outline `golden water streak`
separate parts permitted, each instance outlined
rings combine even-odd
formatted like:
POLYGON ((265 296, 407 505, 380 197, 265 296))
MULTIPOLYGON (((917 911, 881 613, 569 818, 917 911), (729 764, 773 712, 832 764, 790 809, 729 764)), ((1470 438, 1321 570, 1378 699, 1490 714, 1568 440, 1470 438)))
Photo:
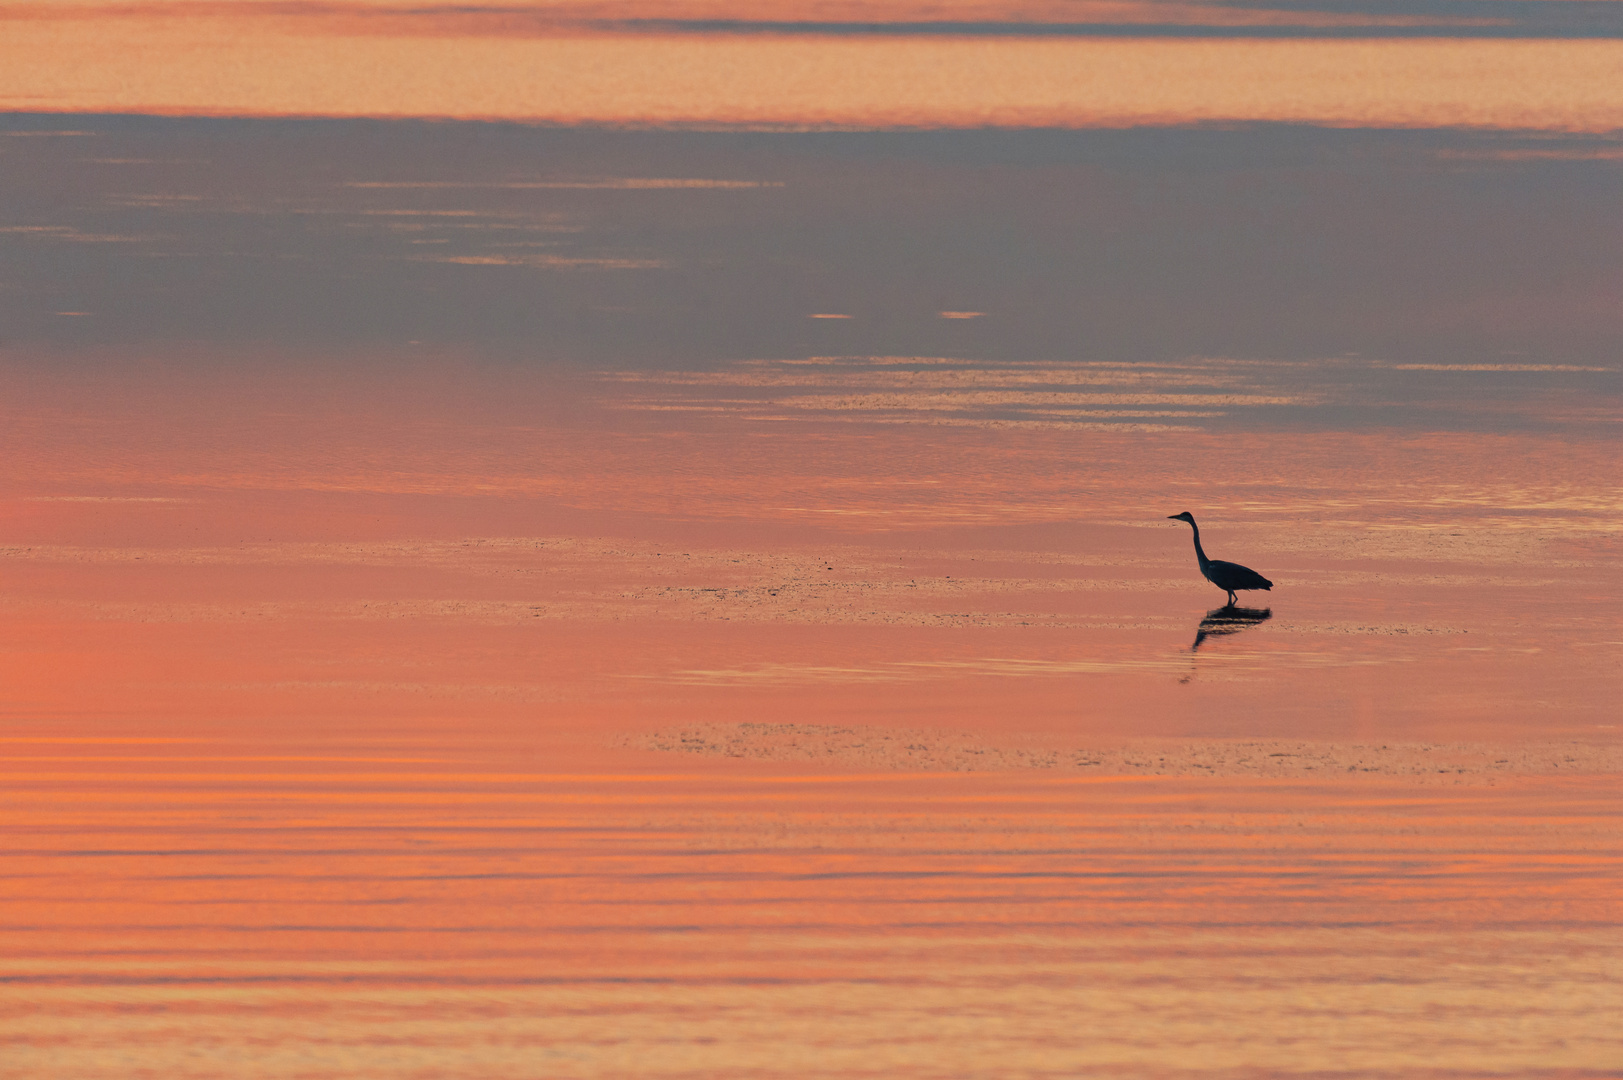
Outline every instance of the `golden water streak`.
POLYGON ((857 126, 1118 125, 1233 120, 1261 120, 1383 126, 1471 125, 1591 131, 1623 129, 1623 41, 1018 39, 658 36, 449 37, 317 34, 295 20, 245 16, 191 18, 9 19, 0 38, 0 109, 224 114, 428 116, 641 124, 694 123, 857 126))

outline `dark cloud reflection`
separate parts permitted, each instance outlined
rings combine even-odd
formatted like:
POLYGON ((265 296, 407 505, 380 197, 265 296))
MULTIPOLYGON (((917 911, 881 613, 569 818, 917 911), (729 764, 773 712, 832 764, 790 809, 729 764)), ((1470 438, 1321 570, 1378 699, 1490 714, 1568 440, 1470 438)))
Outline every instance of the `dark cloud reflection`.
POLYGON ((622 131, 478 123, 177 119, 10 116, 0 131, 72 129, 71 137, 0 138, 0 329, 6 346, 161 348, 178 343, 255 343, 304 350, 444 346, 533 363, 629 366, 706 365, 753 357, 859 354, 1135 361, 1204 355, 1297 360, 1358 355, 1392 363, 1614 366, 1623 334, 1615 287, 1623 277, 1623 219, 1616 212, 1622 142, 1603 138, 1436 132, 1341 131, 1283 126, 1109 131, 815 132, 622 131))

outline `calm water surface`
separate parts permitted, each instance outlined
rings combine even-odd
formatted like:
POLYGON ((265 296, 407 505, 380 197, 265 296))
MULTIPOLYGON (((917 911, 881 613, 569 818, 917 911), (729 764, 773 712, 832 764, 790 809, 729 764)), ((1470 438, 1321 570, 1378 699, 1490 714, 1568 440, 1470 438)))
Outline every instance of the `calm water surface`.
POLYGON ((911 133, 632 132, 453 124, 11 117, 1 142, 0 301, 0 773, 0 1035, 8 1077, 1078 1076, 1619 1076, 1618 671, 1623 647, 1615 146, 1606 137, 1304 129, 911 133), (1198 516, 1208 550, 1274 579, 1237 618, 1197 573, 1182 510, 1198 516))
POLYGON ((7 862, 5 1008, 8 1072, 16 1076, 305 1076, 1066 1075, 1081 1069, 1137 1075, 1616 1075, 1618 809, 1612 777, 1508 781, 1489 787, 988 775, 833 774, 751 770, 565 772, 525 740, 463 739, 447 753, 447 725, 410 739, 207 738, 8 743, 7 819, 18 827, 7 862))

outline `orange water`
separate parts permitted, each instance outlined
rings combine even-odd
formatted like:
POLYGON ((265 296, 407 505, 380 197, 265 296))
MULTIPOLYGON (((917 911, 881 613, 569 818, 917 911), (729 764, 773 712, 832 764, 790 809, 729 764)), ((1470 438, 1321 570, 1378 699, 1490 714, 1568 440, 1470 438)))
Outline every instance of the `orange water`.
POLYGON ((1531 138, 1388 141, 1396 180, 1367 198, 1342 182, 1362 137, 1236 138, 1205 159, 1201 131, 1136 142, 755 142, 407 125, 188 124, 81 117, 86 135, 5 138, 0 415, 0 1054, 6 1077, 1137 1076, 1616 1076, 1619 1046, 1618 668, 1623 590, 1608 142, 1531 138), (1181 510, 1198 516, 1207 550, 1274 581, 1237 616, 1199 575, 1181 510), (1047 234, 1068 230, 1104 252, 1097 264, 1064 261, 1047 234), (1366 322, 1396 344, 1353 351, 1366 322), (1478 260, 1481 235, 1518 258, 1478 260), (1292 162, 1332 154, 1316 180, 1292 162))
POLYGON ((207 115, 422 116, 645 125, 673 123, 856 127, 1119 126, 1146 123, 1274 121, 1384 127, 1471 126, 1605 132, 1623 127, 1618 75, 1623 48, 1614 40, 1320 40, 883 37, 533 33, 488 20, 462 28, 455 12, 441 12, 441 21, 326 17, 321 9, 297 17, 281 7, 268 14, 242 10, 186 16, 134 6, 73 18, 10 17, 0 41, 0 107, 20 110, 207 115))
POLYGON ((9 1073, 19 1076, 413 1076, 449 1072, 504 1076, 689 1075, 1040 1075, 1078 1070, 1195 1076, 1413 1073, 1439 1062, 1464 1075, 1606 1075, 1617 1059, 1617 805, 1610 778, 1508 782, 1489 788, 954 775, 853 775, 732 768, 694 770, 554 756, 513 728, 496 737, 450 721, 395 738, 287 733, 8 743, 5 1025, 9 1073))

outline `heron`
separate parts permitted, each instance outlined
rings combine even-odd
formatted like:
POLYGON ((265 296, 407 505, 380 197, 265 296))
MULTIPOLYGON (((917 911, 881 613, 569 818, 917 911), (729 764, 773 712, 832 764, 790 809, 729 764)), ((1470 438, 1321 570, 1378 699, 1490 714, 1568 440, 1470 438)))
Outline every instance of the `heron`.
POLYGON ((1187 511, 1176 515, 1168 515, 1169 520, 1181 520, 1190 524, 1194 533, 1194 544, 1200 571, 1205 578, 1228 594, 1228 606, 1233 607, 1237 604, 1236 591, 1255 590, 1271 590, 1272 582, 1247 567, 1231 562, 1209 559, 1201 546, 1198 527, 1192 514, 1187 511))

